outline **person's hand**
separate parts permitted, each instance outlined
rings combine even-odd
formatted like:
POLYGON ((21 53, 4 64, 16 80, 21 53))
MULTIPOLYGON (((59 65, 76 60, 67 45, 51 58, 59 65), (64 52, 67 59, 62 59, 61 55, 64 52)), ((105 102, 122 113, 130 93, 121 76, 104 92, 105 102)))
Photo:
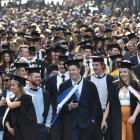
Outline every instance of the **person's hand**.
POLYGON ((134 124, 135 122, 136 117, 132 115, 128 120, 129 123, 134 124))
POLYGON ((101 131, 105 126, 106 130, 108 126, 107 125, 106 121, 102 120, 101 127, 101 131))
POLYGON ((74 109, 78 107, 78 103, 74 103, 73 100, 68 106, 69 111, 70 110, 74 109))
POLYGON ((6 97, 6 101, 10 101, 10 97, 6 97))
POLYGON ((14 128, 9 127, 8 130, 10 134, 14 136, 15 134, 14 128))
POLYGON ((85 65, 85 73, 88 74, 90 70, 90 67, 87 65, 85 65))
POLYGON ((4 97, 2 97, 0 101, 0 106, 2 106, 6 105, 6 101, 4 97))

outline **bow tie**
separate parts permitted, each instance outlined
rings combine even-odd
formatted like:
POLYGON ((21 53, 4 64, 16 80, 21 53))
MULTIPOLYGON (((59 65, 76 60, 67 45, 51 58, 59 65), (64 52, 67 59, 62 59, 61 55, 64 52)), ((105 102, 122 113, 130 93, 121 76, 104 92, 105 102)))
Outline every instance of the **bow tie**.
POLYGON ((30 88, 30 90, 35 91, 35 92, 38 91, 38 87, 37 89, 30 88))

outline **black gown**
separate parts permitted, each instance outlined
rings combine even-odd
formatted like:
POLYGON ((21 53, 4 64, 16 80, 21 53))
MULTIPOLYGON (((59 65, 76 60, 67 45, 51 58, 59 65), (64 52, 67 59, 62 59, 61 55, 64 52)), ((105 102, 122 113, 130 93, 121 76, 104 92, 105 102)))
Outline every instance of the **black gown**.
MULTIPOLYGON (((63 140, 89 140, 93 139, 97 140, 101 140, 101 133, 100 126, 102 118, 102 111, 100 102, 97 90, 95 85, 91 82, 85 79, 83 81, 83 85, 81 93, 81 96, 78 103, 78 108, 74 109, 70 111, 68 109, 68 104, 72 101, 76 99, 76 96, 74 95, 70 98, 68 102, 64 105, 60 116, 60 122, 59 120, 60 126, 60 139, 63 140), (92 120, 95 120, 95 123, 92 122, 92 120)), ((67 80, 65 83, 60 85, 60 93, 61 93, 68 88, 72 86, 72 84, 71 80, 67 80)))
MULTIPOLYGON (((121 107, 120 102, 118 96, 120 88, 119 87, 117 82, 115 83, 114 83, 110 91, 110 92, 109 96, 110 94, 109 100, 110 104, 109 119, 108 117, 109 123, 108 123, 110 134, 108 140, 122 140, 122 122, 121 107)), ((133 126, 133 130, 134 140, 140 140, 140 134, 139 136, 140 126, 140 115, 139 113, 135 121, 135 123, 131 126, 133 126)), ((132 115, 137 105, 138 100, 137 99, 131 92, 130 95, 130 101, 131 113, 132 115)), ((135 85, 137 84, 133 84, 132 87, 137 90, 138 90, 138 86, 135 85)))
POLYGON ((37 124, 36 116, 34 107, 33 105, 31 96, 27 95, 23 95, 18 101, 19 101, 21 102, 21 106, 17 108, 13 109, 10 110, 8 114, 5 122, 7 122, 8 121, 11 127, 14 128, 15 134, 15 136, 12 136, 5 127, 4 131, 4 135, 3 140, 39 140, 38 137, 38 133, 36 124, 37 124))

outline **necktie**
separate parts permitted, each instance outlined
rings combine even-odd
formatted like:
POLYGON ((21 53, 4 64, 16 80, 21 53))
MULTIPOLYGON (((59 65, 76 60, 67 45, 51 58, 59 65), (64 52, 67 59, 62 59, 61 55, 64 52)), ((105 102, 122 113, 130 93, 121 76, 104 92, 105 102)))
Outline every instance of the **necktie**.
POLYGON ((88 61, 86 62, 89 67, 90 62, 91 61, 88 61))
POLYGON ((80 96, 79 91, 78 88, 75 92, 76 97, 79 102, 80 96))
POLYGON ((62 82, 65 82, 65 75, 62 75, 61 78, 62 78, 62 82))
MULTIPOLYGON (((76 97, 79 102, 80 96, 80 94, 78 88, 75 92, 76 97)), ((76 84, 79 85, 82 79, 82 77, 79 82, 74 84, 75 86, 76 84)))

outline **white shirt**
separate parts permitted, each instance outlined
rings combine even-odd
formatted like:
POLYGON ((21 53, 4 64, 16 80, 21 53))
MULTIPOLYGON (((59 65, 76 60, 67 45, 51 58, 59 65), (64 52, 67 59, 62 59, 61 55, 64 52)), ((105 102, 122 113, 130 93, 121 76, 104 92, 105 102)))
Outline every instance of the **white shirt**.
POLYGON ((124 90, 120 89, 119 94, 119 98, 121 106, 122 105, 130 105, 130 94, 128 89, 125 93, 124 90))
POLYGON ((26 85, 25 90, 27 94, 32 96, 32 101, 34 105, 37 118, 37 123, 40 124, 44 121, 43 113, 44 111, 44 103, 43 96, 43 92, 42 88, 38 88, 38 91, 34 91, 29 88, 32 88, 28 85, 30 84, 26 85))
POLYGON ((86 66, 88 65, 87 62, 88 60, 89 62, 89 67, 92 74, 93 72, 93 68, 92 59, 86 60, 85 58, 83 63, 85 67, 86 66))
POLYGON ((13 91, 12 93, 11 91, 7 89, 6 96, 7 97, 11 97, 13 95, 13 91))
POLYGON ((106 107, 107 102, 108 92, 106 78, 107 76, 106 75, 102 78, 98 78, 94 76, 96 75, 91 75, 91 79, 90 80, 96 85, 98 92, 101 104, 102 108, 103 109, 107 108, 106 107))
POLYGON ((69 79, 70 79, 69 72, 67 72, 64 74, 63 74, 58 71, 57 78, 57 90, 59 90, 60 83, 61 85, 63 82, 63 80, 61 76, 64 75, 65 77, 65 81, 69 79))
POLYGON ((52 106, 50 106, 47 117, 45 125, 46 127, 50 128, 52 124, 52 115, 53 111, 52 106))
MULTIPOLYGON (((82 79, 78 85, 78 92, 80 95, 78 96, 82 96, 81 95, 83 84, 83 77, 82 79)), ((79 82, 74 82, 72 79, 72 84, 73 86, 77 83, 79 82)))

